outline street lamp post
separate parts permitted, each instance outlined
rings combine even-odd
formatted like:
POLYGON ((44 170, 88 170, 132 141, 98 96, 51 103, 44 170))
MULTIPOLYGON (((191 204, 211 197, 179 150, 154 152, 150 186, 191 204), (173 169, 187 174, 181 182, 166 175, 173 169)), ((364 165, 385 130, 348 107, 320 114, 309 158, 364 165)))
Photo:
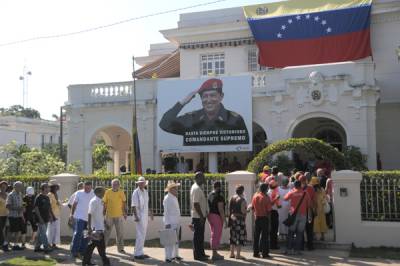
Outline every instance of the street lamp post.
POLYGON ((23 69, 23 74, 19 78, 22 82, 22 86, 23 92, 22 90, 23 95, 22 99, 23 105, 24 108, 28 107, 28 76, 31 76, 32 74, 32 72, 27 70, 27 68, 25 65, 23 69))

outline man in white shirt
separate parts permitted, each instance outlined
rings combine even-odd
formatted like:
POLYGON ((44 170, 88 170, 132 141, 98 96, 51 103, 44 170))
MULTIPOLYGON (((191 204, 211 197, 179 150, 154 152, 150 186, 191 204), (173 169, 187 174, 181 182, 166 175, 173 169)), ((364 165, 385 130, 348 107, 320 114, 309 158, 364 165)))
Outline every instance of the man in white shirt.
POLYGON ((164 216, 163 221, 166 229, 172 229, 176 231, 178 241, 174 245, 165 246, 165 250, 166 262, 170 263, 174 260, 182 261, 182 258, 178 256, 179 242, 179 236, 180 226, 179 221, 181 216, 180 211, 179 203, 177 198, 178 192, 178 188, 180 184, 173 181, 169 181, 165 191, 169 193, 164 197, 163 205, 164 207, 164 216))
POLYGON ((151 220, 153 220, 153 217, 151 209, 149 209, 149 197, 148 192, 146 188, 148 182, 141 176, 136 183, 138 187, 134 191, 132 194, 131 204, 134 217, 136 224, 136 237, 134 254, 134 258, 140 260, 145 259, 150 257, 145 255, 143 250, 146 236, 149 212, 151 216, 151 220))
POLYGON ((205 175, 201 172, 197 172, 195 175, 195 183, 191 186, 190 198, 191 210, 192 224, 194 229, 193 244, 193 252, 195 260, 204 261, 208 260, 209 256, 206 255, 204 249, 204 238, 205 224, 206 218, 208 214, 208 204, 207 199, 203 190, 202 186, 205 182, 205 175))
POLYGON ((104 235, 105 226, 104 207, 104 203, 102 199, 104 197, 105 191, 103 187, 96 187, 94 191, 96 196, 90 200, 88 212, 88 233, 90 241, 83 258, 82 265, 85 266, 94 265, 91 261, 92 256, 94 248, 98 247, 97 248, 99 254, 102 259, 103 266, 107 266, 110 265, 110 262, 106 255, 105 248, 106 250, 104 235))
POLYGON ((84 183, 84 189, 77 192, 75 196, 74 202, 71 209, 70 219, 73 218, 74 220, 74 232, 72 242, 71 251, 73 258, 81 258, 84 254, 86 250, 88 242, 88 238, 84 238, 83 231, 87 229, 88 213, 90 200, 95 196, 92 188, 92 184, 89 180, 84 183))

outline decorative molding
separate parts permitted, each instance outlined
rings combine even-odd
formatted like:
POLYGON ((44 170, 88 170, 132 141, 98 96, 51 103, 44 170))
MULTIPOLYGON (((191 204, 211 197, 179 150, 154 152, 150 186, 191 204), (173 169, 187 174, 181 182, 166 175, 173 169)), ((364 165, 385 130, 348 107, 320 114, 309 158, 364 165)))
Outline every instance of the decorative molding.
POLYGON ((180 44, 179 48, 182 49, 202 49, 206 48, 227 47, 235 47, 245 45, 254 45, 255 41, 253 37, 249 37, 247 38, 241 38, 222 40, 206 41, 202 42, 184 43, 180 44))

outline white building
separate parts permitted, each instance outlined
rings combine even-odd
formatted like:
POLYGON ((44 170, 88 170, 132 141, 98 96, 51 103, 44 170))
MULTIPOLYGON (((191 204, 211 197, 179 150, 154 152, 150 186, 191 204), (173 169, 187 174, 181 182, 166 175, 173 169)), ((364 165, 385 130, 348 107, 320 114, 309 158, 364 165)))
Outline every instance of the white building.
MULTIPOLYGON (((12 141, 16 141, 16 143, 20 145, 24 144, 32 148, 40 148, 47 144, 59 144, 60 128, 60 123, 56 121, 52 121, 40 119, 35 119, 23 117, 9 116, 0 116, 0 145, 4 145, 9 143, 12 141)), ((66 137, 65 130, 64 132, 64 138, 66 137)), ((64 139, 65 144, 68 139, 64 139)))
MULTIPOLYGON (((181 14, 177 28, 160 31, 171 44, 152 46, 157 52, 150 51, 149 57, 142 57, 136 62, 146 64, 137 74, 144 79, 137 80, 138 128, 143 168, 161 170, 162 155, 157 145, 157 84, 162 78, 195 79, 217 72, 221 76, 252 75, 253 136, 255 153, 267 143, 292 137, 316 137, 324 140, 339 148, 350 145, 358 146, 367 157, 368 168, 373 169, 377 168, 377 152, 384 169, 398 169, 400 165, 400 143, 398 136, 400 125, 397 121, 400 113, 400 2, 396 0, 377 0, 373 2, 371 29, 371 38, 373 57, 355 62, 340 62, 332 64, 299 66, 280 69, 265 69, 257 66, 257 49, 241 7, 203 12, 181 14)), ((91 172, 91 151, 95 139, 100 136, 113 147, 114 169, 116 174, 122 164, 128 165, 129 158, 132 106, 132 81, 101 84, 72 85, 68 87, 69 97, 67 105, 69 120, 68 130, 69 140, 68 161, 81 160, 86 172, 91 172)), ((195 166, 201 157, 210 163, 210 170, 215 170, 217 160, 237 156, 243 164, 253 155, 247 152, 238 153, 184 154, 186 159, 191 159, 195 166)))

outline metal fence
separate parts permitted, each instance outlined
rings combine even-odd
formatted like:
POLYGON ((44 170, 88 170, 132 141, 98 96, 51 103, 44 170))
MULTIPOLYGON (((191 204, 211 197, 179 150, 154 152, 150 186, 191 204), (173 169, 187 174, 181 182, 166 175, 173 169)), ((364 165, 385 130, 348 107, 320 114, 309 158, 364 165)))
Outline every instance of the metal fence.
POLYGON ((362 220, 367 221, 377 221, 396 222, 400 221, 400 178, 376 178, 368 176, 364 176, 360 185, 361 199, 361 212, 362 220))
MULTIPOLYGON (((163 216, 163 200, 166 193, 164 190, 167 185, 168 180, 162 179, 157 179, 153 180, 149 180, 148 188, 149 194, 149 205, 153 212, 154 216, 163 216)), ((184 179, 180 180, 173 180, 176 182, 181 184, 178 191, 178 199, 180 206, 181 212, 181 216, 190 216, 190 191, 194 181, 190 179, 184 179)), ((127 197, 127 204, 128 214, 132 215, 131 201, 131 197, 133 192, 136 188, 135 180, 123 180, 121 185, 127 197)), ((111 180, 101 180, 93 179, 93 186, 102 186, 107 188, 111 187, 111 180)), ((213 184, 216 180, 207 179, 203 187, 207 196, 213 189, 213 184)), ((218 179, 221 183, 222 187, 222 191, 226 199, 228 196, 228 187, 226 181, 223 179, 218 179)))

